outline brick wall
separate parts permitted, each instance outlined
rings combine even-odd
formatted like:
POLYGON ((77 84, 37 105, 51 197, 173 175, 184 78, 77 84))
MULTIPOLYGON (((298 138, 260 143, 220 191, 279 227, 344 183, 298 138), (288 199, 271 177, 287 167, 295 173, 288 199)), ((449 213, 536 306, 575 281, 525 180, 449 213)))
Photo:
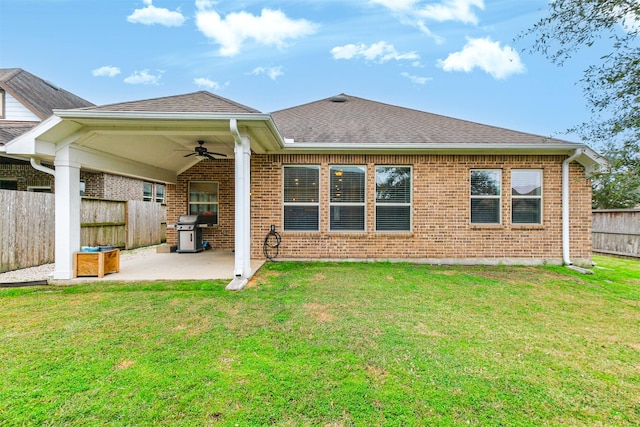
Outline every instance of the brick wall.
MULTIPOLYGON (((36 170, 28 163, 21 164, 13 163, 4 163, 0 165, 0 178, 4 179, 15 180, 17 181, 17 190, 22 191, 27 191, 29 187, 50 187, 53 193, 54 187, 54 178, 52 175, 36 170)), ((52 168, 54 166, 45 164, 45 166, 52 168)))
MULTIPOLYGON (((533 259, 551 262, 560 262, 562 257, 561 192, 561 166, 564 156, 465 156, 443 155, 407 156, 357 155, 275 155, 277 156, 252 156, 252 256, 261 257, 261 246, 270 224, 275 224, 282 236, 281 258, 308 258, 333 259, 348 258, 379 259, 478 260, 489 259, 522 260, 533 259), (282 168, 284 164, 320 164, 320 232, 282 232, 282 168), (366 232, 338 233, 329 231, 328 167, 333 164, 367 165, 366 232), (375 165, 413 165, 413 231, 400 233, 375 232, 375 165), (514 168, 543 169, 543 225, 511 225, 510 170, 514 168), (470 225, 469 170, 475 168, 502 169, 502 214, 502 225, 470 225)), ((571 256, 576 263, 591 262, 591 187, 580 164, 571 163, 571 256)))
MULTIPOLYGON (((409 155, 254 155, 251 159, 251 241, 252 257, 262 258, 262 242, 272 223, 283 237, 279 258, 308 259, 409 259, 430 261, 487 262, 501 260, 560 263, 562 259, 561 190, 561 166, 565 156, 409 155), (283 232, 282 183, 282 167, 287 164, 320 164, 320 232, 283 232), (413 231, 396 233, 375 231, 375 169, 377 165, 411 165, 413 169, 413 231), (366 165, 366 232, 329 232, 329 165, 366 165), (543 225, 511 225, 510 170, 514 168, 543 169, 543 225), (502 225, 470 225, 469 170, 475 168, 501 169, 502 173, 502 225)), ((234 160, 206 160, 179 176, 178 185, 167 187, 168 224, 174 223, 187 209, 187 190, 189 180, 214 180, 220 183, 220 226, 204 230, 204 239, 210 241, 215 248, 233 249, 234 193, 234 160)), ((591 258, 591 187, 580 164, 572 163, 570 170, 571 200, 571 256, 574 263, 589 263, 591 258)), ((175 245, 177 236, 173 230, 168 233, 168 242, 175 245)))
MULTIPOLYGON (((230 159, 222 159, 220 160, 203 160, 184 173, 179 175, 177 185, 167 185, 167 224, 175 224, 179 216, 188 214, 188 186, 190 181, 217 181, 219 188, 219 214, 217 226, 203 228, 203 240, 209 242, 214 249, 230 250, 234 248, 234 213, 235 209, 234 160, 230 159)), ((172 245, 177 244, 177 234, 175 230, 167 229, 167 244, 172 245)))
POLYGON ((143 200, 143 181, 140 180, 122 176, 107 174, 103 174, 104 188, 103 198, 113 200, 143 200))

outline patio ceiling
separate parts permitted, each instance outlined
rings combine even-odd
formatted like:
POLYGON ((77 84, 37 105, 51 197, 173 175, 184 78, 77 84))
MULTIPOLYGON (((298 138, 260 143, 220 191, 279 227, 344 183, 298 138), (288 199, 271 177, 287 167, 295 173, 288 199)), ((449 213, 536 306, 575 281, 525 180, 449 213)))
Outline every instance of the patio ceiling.
POLYGON ((199 141, 204 141, 204 147, 211 153, 220 153, 227 157, 213 156, 217 158, 234 158, 234 137, 230 130, 230 119, 236 119, 240 133, 249 137, 252 151, 258 153, 277 151, 282 143, 270 116, 261 114, 229 114, 187 113, 103 112, 69 110, 60 111, 26 134, 9 143, 6 148, 7 153, 47 161, 54 161, 57 148, 70 144, 74 150, 75 159, 83 169, 101 171, 139 178, 171 183, 176 182, 178 175, 202 160, 194 156, 184 157, 193 152, 199 141))

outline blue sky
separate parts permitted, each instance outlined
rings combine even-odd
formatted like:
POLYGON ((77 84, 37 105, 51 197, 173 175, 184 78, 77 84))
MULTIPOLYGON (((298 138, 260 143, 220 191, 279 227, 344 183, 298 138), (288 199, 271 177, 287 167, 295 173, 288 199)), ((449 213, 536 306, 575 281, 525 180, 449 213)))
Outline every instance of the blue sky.
POLYGON ((540 55, 527 53, 533 39, 515 40, 517 35, 534 24, 546 12, 547 0, 330 0, 319 1, 189 0, 0 0, 0 68, 23 68, 94 103, 105 104, 174 95, 206 90, 265 112, 291 107, 341 93, 496 126, 579 142, 578 136, 562 134, 566 129, 589 119, 579 80, 585 67, 599 56, 588 51, 558 68, 540 55))

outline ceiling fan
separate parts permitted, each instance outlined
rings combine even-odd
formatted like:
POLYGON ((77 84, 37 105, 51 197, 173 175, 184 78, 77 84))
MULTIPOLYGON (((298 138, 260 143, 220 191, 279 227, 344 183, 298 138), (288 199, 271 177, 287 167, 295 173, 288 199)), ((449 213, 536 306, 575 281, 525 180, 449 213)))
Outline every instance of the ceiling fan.
POLYGON ((202 145, 206 142, 205 141, 199 140, 198 142, 198 146, 194 147, 194 152, 193 152, 182 157, 187 157, 195 155, 199 157, 203 157, 215 160, 214 155, 216 156, 223 157, 227 157, 227 155, 225 154, 212 152, 208 152, 207 148, 202 145))

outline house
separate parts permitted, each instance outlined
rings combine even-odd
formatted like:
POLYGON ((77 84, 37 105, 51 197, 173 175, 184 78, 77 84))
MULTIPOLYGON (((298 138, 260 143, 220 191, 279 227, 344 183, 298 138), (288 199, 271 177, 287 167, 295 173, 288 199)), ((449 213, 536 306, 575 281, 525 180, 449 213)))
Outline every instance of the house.
MULTIPOLYGON (((204 238, 217 248, 235 250, 235 278, 229 288, 240 289, 252 274, 249 259, 262 257, 262 241, 273 224, 282 236, 280 257, 285 259, 370 260, 403 260, 419 262, 473 264, 591 264, 591 188, 588 174, 605 162, 587 146, 390 105, 344 94, 267 114, 205 91, 191 94, 73 110, 60 110, 35 128, 9 142, 4 149, 7 154, 56 163, 56 279, 72 278, 72 254, 79 249, 78 185, 81 168, 105 171, 135 178, 167 183, 167 223, 174 223, 182 214, 211 214, 214 225, 204 230, 204 238), (213 156, 205 156, 197 147, 204 147, 213 156)), ((167 242, 175 244, 178 236, 169 229, 167 242)))
MULTIPOLYGON (((11 140, 33 128, 47 118, 53 115, 55 109, 67 110, 95 106, 92 103, 20 68, 0 69, 0 148, 11 140)), ((143 200, 164 202, 165 183, 148 182, 98 171, 82 169, 80 179, 80 191, 83 196, 106 199, 129 200, 143 200)), ((54 187, 51 163, 34 164, 14 156, 3 155, 0 150, 0 189, 27 191, 52 192, 54 187)))

